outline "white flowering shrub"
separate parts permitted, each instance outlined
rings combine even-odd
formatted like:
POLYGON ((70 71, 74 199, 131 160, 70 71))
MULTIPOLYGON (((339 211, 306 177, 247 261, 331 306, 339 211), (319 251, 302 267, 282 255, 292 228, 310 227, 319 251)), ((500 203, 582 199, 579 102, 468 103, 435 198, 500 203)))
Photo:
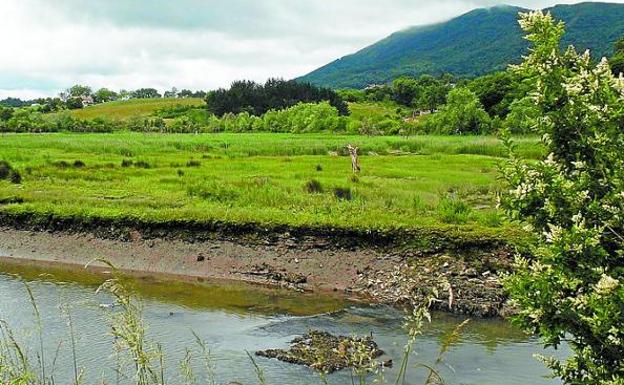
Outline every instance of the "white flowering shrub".
POLYGON ((552 16, 538 11, 520 15, 520 24, 532 46, 530 53, 521 64, 512 68, 527 78, 532 88, 531 98, 539 111, 539 116, 533 123, 550 155, 541 162, 527 162, 513 156, 513 143, 506 137, 512 155, 503 173, 510 190, 501 197, 501 204, 511 218, 520 222, 535 236, 530 258, 519 259, 516 270, 506 281, 506 286, 519 311, 516 320, 526 328, 540 336, 548 346, 556 347, 566 340, 575 353, 563 363, 553 359, 544 359, 550 367, 566 384, 624 384, 624 79, 614 77, 606 60, 594 65, 588 53, 579 54, 572 47, 562 52, 559 45, 565 29, 563 23, 555 21, 552 16))

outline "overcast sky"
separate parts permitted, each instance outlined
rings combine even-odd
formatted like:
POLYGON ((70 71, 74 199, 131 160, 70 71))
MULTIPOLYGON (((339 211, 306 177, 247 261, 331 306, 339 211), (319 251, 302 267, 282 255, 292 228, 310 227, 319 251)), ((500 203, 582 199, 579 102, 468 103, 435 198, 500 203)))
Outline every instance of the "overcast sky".
MULTIPOLYGON (((162 90, 171 88, 208 89, 228 85, 232 80, 244 78, 262 81, 269 77, 291 78, 305 74, 326 63, 364 47, 396 31, 410 26, 443 21, 476 8, 491 6, 505 2, 487 0, 181 0, 0 0, 0 100, 8 95, 26 98, 53 95, 75 83, 118 90, 152 87, 162 90)), ((541 8, 575 1, 517 0, 512 4, 530 8, 541 8)))

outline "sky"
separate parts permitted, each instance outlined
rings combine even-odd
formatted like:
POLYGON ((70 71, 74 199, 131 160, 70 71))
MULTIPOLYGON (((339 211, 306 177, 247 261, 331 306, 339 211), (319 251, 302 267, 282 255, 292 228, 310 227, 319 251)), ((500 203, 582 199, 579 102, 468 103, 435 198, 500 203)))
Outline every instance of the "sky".
MULTIPOLYGON (((95 89, 106 87, 114 90, 153 87, 161 91, 175 87, 179 89, 206 90, 228 86, 233 80, 244 79, 263 81, 270 77, 292 78, 303 75, 338 58, 356 51, 404 28, 443 21, 477 8, 493 6, 505 2, 487 0, 177 0, 0 0, 0 34, 3 38, 0 50, 0 99, 10 96, 25 98, 52 96, 74 84, 86 84, 95 89)), ((516 0, 512 5, 535 9, 576 1, 516 0)))

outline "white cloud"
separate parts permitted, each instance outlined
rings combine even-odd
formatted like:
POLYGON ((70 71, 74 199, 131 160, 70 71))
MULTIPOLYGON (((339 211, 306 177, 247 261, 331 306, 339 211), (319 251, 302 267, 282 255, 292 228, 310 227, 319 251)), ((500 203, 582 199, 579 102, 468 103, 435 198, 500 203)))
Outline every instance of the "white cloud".
MULTIPOLYGON (((206 0, 144 0, 126 0, 122 2, 103 0, 3 0, 0 4, 0 35, 4 37, 0 60, 0 97, 11 95, 22 96, 52 94, 75 83, 88 84, 95 88, 132 89, 142 87, 207 89, 228 85, 232 80, 246 78, 262 81, 269 77, 293 78, 374 42, 397 30, 410 26, 441 21, 479 7, 495 5, 499 1, 483 0, 442 0, 438 1, 392 0, 387 1, 367 0, 320 1, 304 0, 232 0, 228 1, 206 0)), ((518 2, 523 6, 532 7, 551 6, 555 1, 527 0, 518 2)))

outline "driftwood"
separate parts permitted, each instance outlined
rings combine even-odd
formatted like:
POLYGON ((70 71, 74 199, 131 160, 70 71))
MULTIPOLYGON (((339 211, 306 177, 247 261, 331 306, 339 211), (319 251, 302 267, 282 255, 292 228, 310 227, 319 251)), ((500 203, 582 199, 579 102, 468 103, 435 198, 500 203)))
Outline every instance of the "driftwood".
POLYGON ((358 147, 354 147, 350 144, 348 145, 347 146, 347 150, 348 148, 351 157, 352 169, 353 173, 357 173, 361 171, 361 169, 358 158, 358 147))

